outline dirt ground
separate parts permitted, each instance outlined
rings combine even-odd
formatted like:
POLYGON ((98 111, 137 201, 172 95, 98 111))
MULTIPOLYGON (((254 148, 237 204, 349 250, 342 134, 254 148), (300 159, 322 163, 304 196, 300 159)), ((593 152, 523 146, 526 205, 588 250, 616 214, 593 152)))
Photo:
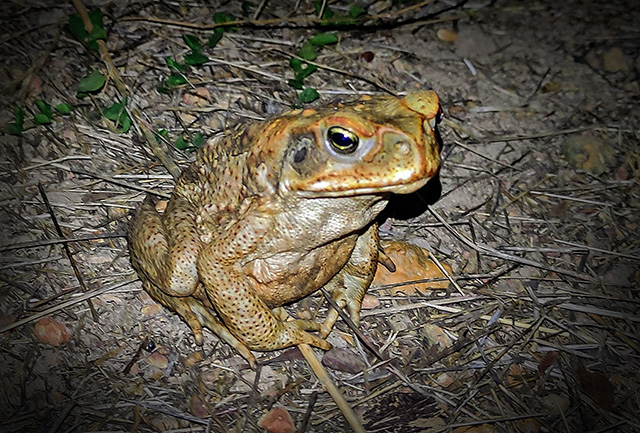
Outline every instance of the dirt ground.
MULTIPOLYGON (((401 1, 327 2, 323 22, 311 2, 96 1, 83 7, 102 10, 104 32, 82 42, 69 29, 70 16, 79 13, 73 3, 45 1, 2 3, 0 17, 1 138, 0 181, 0 432, 259 432, 258 419, 273 408, 285 408, 299 432, 346 432, 352 429, 297 349, 257 354, 261 366, 256 372, 232 349, 208 331, 200 348, 185 323, 148 297, 132 269, 125 236, 129 215, 149 191, 169 196, 172 188, 171 161, 182 169, 195 155, 187 148, 234 125, 274 116, 294 106, 311 106, 359 95, 433 88, 440 96, 443 110, 442 197, 428 209, 416 198, 398 203, 382 227, 382 237, 417 244, 452 269, 453 285, 406 294, 372 286, 360 330, 385 358, 376 359, 341 320, 328 340, 338 349, 323 356, 328 372, 368 432, 640 432, 640 347, 639 140, 640 6, 635 2, 401 1), (298 54, 309 61, 304 44, 323 32, 335 35, 338 41, 315 45, 317 71, 299 82, 320 98, 301 103, 302 91, 288 83, 297 75, 289 60, 298 54), (182 63, 206 55, 205 62, 177 71, 172 62, 182 63), (85 79, 93 70, 108 78, 102 87, 85 79), (238 23, 222 32, 212 25, 226 18, 238 23), (156 140, 150 130, 166 130, 166 140, 156 140), (211 48, 206 43, 213 34, 222 38, 211 48)), ((294 316, 327 308, 319 295, 287 307, 294 316)))

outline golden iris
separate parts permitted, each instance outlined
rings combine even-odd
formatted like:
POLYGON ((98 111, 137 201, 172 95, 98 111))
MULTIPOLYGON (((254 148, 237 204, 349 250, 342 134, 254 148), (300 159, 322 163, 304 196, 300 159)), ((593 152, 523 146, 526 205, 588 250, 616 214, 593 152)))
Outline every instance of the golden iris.
POLYGON ((336 126, 331 126, 327 132, 327 138, 330 144, 335 151, 341 154, 350 154, 356 151, 359 143, 359 137, 351 131, 342 127, 336 126))

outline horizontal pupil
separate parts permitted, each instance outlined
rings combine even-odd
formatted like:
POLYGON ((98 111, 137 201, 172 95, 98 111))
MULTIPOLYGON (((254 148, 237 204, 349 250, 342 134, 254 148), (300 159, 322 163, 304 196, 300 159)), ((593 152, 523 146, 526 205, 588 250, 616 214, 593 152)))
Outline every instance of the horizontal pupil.
POLYGON ((332 139, 336 144, 337 145, 341 147, 346 148, 353 145, 355 143, 354 142, 351 137, 345 134, 339 133, 334 133, 332 137, 332 139))

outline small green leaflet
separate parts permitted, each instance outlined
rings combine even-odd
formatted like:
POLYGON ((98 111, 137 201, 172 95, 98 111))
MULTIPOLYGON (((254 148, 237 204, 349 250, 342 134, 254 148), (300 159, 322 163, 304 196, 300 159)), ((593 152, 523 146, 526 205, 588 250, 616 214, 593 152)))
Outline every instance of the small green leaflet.
POLYGON ((367 13, 366 9, 358 5, 354 4, 349 7, 349 9, 348 13, 350 17, 355 18, 367 13))
POLYGON ((179 72, 183 72, 185 68, 185 66, 181 64, 176 61, 171 57, 168 56, 164 58, 167 65, 168 65, 170 69, 173 69, 179 72))
POLYGON ((131 120, 125 108, 126 99, 121 102, 115 103, 109 107, 104 110, 103 113, 106 118, 115 122, 119 132, 126 133, 130 129, 131 125, 131 120))
POLYGON ((40 112, 34 115, 34 124, 41 125, 48 124, 52 123, 52 110, 51 105, 41 99, 37 99, 35 102, 40 112))
POLYGON ((21 136, 23 131, 24 121, 24 110, 16 106, 14 109, 14 117, 15 121, 5 125, 5 132, 9 134, 14 135, 21 136))
POLYGON ((184 56, 184 60, 185 64, 194 66, 196 65, 200 65, 206 63, 209 59, 207 56, 199 52, 193 52, 189 53, 184 56))
POLYGON ((299 52, 299 56, 304 59, 307 60, 312 61, 316 59, 317 58, 317 54, 314 45, 309 42, 305 42, 302 46, 299 52))
POLYGON ((203 49, 202 45, 197 37, 193 35, 190 35, 186 34, 188 35, 183 35, 183 39, 185 42, 194 53, 199 52, 203 49))
POLYGON ((66 103, 60 103, 55 106, 56 111, 63 115, 67 115, 71 113, 72 109, 72 107, 70 104, 66 103))
POLYGON ((214 29, 213 33, 208 39, 207 44, 209 48, 212 48, 216 46, 223 36, 224 32, 224 28, 222 27, 218 27, 214 29))
POLYGON ((79 15, 75 14, 71 15, 69 18, 68 28, 73 35, 90 49, 97 51, 98 47, 97 40, 102 39, 106 39, 107 37, 103 22, 103 14, 98 8, 89 12, 89 17, 93 27, 91 33, 87 33, 83 22, 79 15))
POLYGON ((175 147, 180 150, 184 150, 193 151, 199 148, 203 145, 205 138, 203 134, 198 132, 193 135, 192 141, 190 142, 186 139, 184 135, 181 135, 174 143, 175 147))
POLYGON ((179 74, 172 74, 167 80, 167 86, 170 88, 176 87, 180 85, 186 84, 187 82, 186 78, 183 75, 179 74))
MULTIPOLYGON (((311 38, 309 41, 312 45, 316 46, 320 46, 335 43, 338 41, 338 37, 335 34, 331 33, 321 33, 311 38)), ((313 59, 308 59, 311 60, 313 59)))
POLYGON ((105 85, 106 81, 105 76, 96 70, 92 70, 90 74, 86 77, 81 80, 78 86, 78 93, 90 93, 95 92, 101 89, 105 85))
POLYGON ((304 103, 308 103, 313 101, 319 98, 319 93, 313 88, 307 87, 298 96, 300 101, 304 103))

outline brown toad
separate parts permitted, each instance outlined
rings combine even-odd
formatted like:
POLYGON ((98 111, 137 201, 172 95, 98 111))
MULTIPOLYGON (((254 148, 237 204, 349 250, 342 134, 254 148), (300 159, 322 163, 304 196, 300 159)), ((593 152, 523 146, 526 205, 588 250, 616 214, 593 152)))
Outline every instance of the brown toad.
POLYGON ((366 96, 352 102, 338 103, 321 108, 290 111, 273 120, 239 127, 223 138, 210 140, 198 153, 196 161, 183 172, 164 213, 157 212, 150 196, 131 220, 129 238, 133 264, 151 296, 180 315, 193 330, 197 342, 202 343, 202 326, 207 327, 235 348, 252 363, 255 359, 249 350, 273 350, 304 342, 326 350, 331 346, 325 340, 338 316, 331 310, 323 325, 304 320, 284 321, 275 307, 300 299, 324 286, 340 306, 347 308, 354 322, 358 322, 362 297, 372 281, 378 259, 378 228, 374 220, 383 209, 392 193, 404 194, 416 191, 437 174, 440 162, 436 124, 439 113, 438 97, 433 91, 417 91, 404 97, 366 96), (320 330, 320 336, 312 335, 309 330, 320 330))

